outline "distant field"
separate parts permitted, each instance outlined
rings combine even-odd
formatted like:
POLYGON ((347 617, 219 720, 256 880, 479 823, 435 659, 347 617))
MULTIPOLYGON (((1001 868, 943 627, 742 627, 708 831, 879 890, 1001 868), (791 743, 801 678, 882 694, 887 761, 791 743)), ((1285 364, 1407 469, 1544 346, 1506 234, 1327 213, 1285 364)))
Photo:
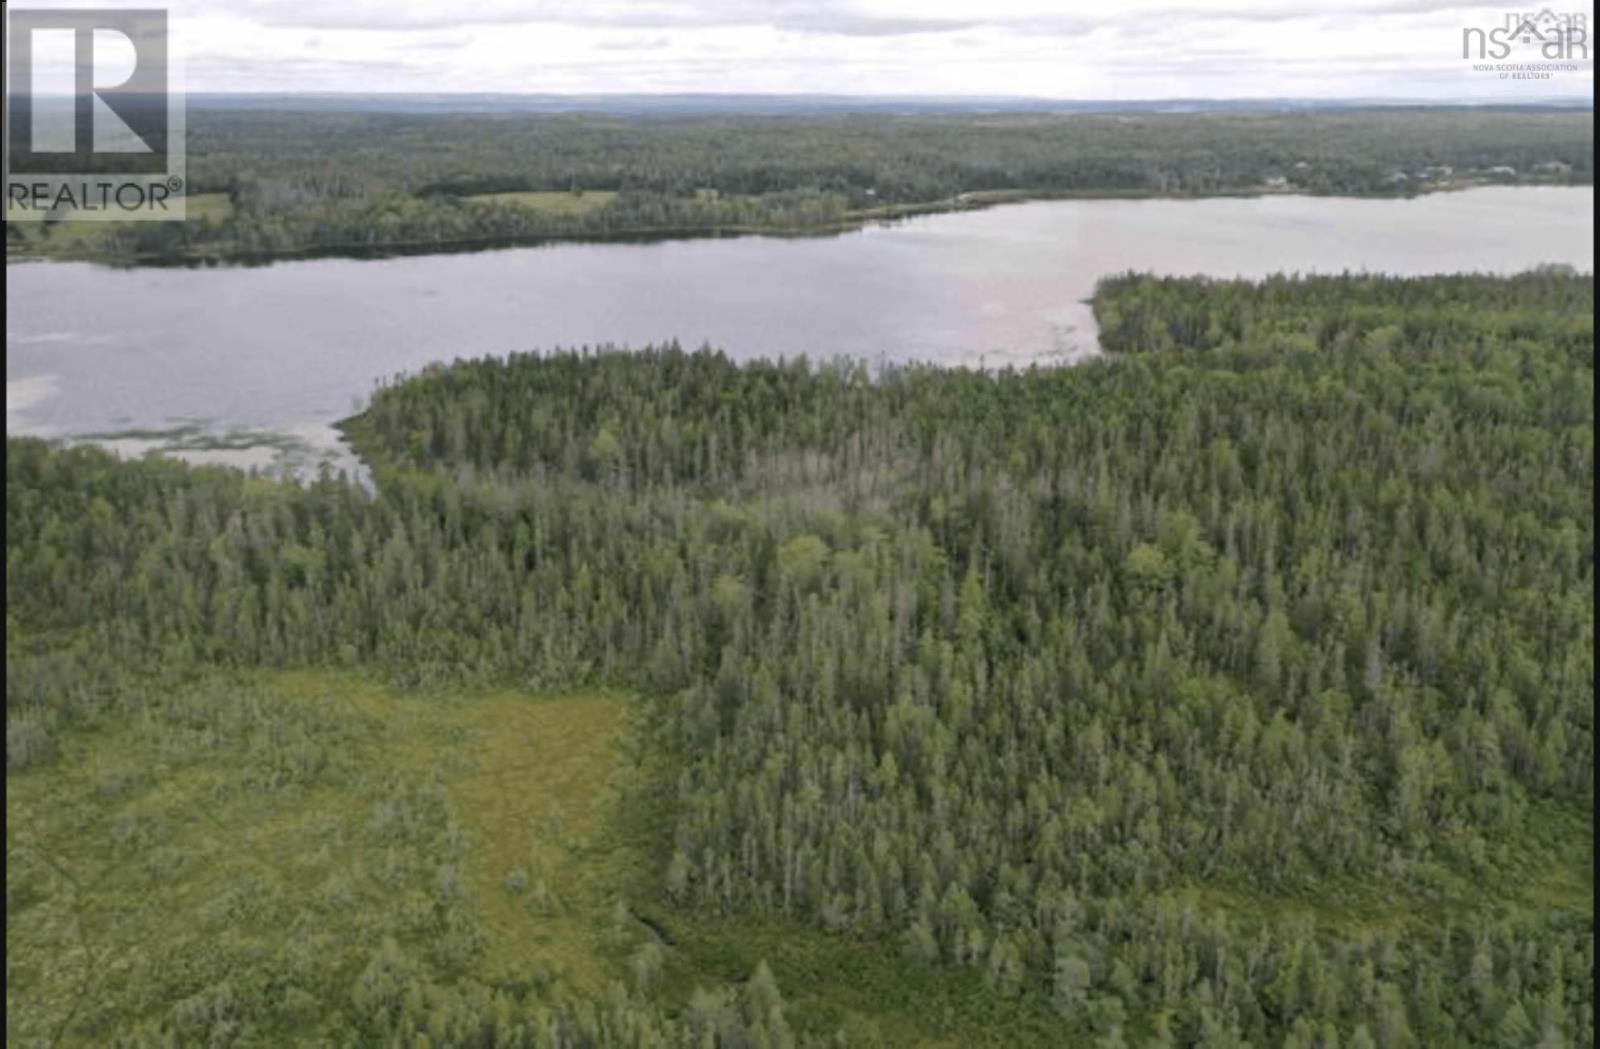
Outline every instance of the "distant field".
POLYGON ((186 220, 193 221, 208 219, 215 221, 223 221, 231 217, 233 211, 231 198, 225 193, 206 193, 189 197, 186 208, 186 220))
MULTIPOLYGON (((93 250, 98 242, 133 225, 128 221, 65 221, 47 224, 30 222, 17 224, 23 235, 27 249, 49 253, 82 250, 93 250)), ((225 222, 233 213, 232 201, 227 193, 206 193, 187 198, 185 222, 211 221, 217 223, 225 222)))
POLYGON ((568 191, 524 191, 473 195, 463 198, 474 203, 489 204, 508 204, 554 216, 579 216, 602 210, 611 204, 617 196, 616 191, 588 190, 575 193, 568 191))
MULTIPOLYGON (((218 192, 199 194, 187 198, 186 213, 186 220, 200 220, 204 219, 223 220, 232 215, 232 204, 229 194, 218 192)), ((16 210, 15 202, 11 202, 8 206, 10 210, 16 210)), ((106 223, 118 225, 122 223, 106 223)))

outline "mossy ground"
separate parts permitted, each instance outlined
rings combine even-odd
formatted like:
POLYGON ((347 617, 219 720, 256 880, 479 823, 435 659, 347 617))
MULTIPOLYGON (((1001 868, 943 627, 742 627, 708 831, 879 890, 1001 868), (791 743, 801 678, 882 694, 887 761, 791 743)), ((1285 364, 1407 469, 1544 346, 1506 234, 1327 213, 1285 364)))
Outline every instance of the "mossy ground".
MULTIPOLYGON (((375 944, 388 935, 439 958, 440 969, 489 980, 533 972, 544 983, 593 993, 605 985, 601 920, 621 847, 602 833, 611 793, 612 743, 623 724, 626 702, 614 695, 402 695, 353 675, 297 672, 211 682, 117 723, 72 735, 54 762, 7 776, 8 1037, 24 1044, 54 1041, 93 1043, 130 1018, 158 1018, 164 1008, 216 987, 216 978, 278 980, 310 993, 351 983, 375 944), (458 912, 477 926, 453 943, 436 917, 458 912), (507 874, 527 870, 527 891, 508 891, 507 874)), ((290 1008, 284 1010, 282 1034, 304 1033, 290 1008)))

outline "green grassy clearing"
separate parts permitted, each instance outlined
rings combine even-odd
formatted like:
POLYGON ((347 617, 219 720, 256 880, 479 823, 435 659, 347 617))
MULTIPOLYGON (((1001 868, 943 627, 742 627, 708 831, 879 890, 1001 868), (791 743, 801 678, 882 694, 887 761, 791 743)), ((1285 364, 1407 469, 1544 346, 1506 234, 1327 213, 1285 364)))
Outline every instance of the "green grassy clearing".
POLYGON ((510 205, 554 216, 579 216, 602 210, 610 205, 617 196, 617 192, 604 190, 585 190, 580 192, 562 191, 526 191, 480 194, 464 197, 467 201, 480 204, 510 205))
MULTIPOLYGON (((134 224, 124 221, 65 221, 50 223, 25 222, 16 224, 22 238, 21 248, 28 252, 52 254, 76 251, 93 251, 111 237, 134 224)), ((187 198, 184 222, 224 223, 233 213, 232 199, 227 193, 204 193, 187 198)))
POLYGON ((442 974, 494 979, 533 973, 540 984, 596 990, 605 986, 600 925, 612 847, 596 838, 610 796, 611 740, 622 725, 625 703, 615 696, 403 696, 353 676, 303 672, 211 681, 106 730, 74 734, 57 761, 7 778, 8 1036, 19 1044, 96 1044, 127 1019, 195 1021, 254 998, 276 1019, 269 1038, 311 1038, 331 987, 352 986, 377 945, 390 937, 442 974), (504 876, 516 865, 539 873, 542 896, 507 893, 504 876))

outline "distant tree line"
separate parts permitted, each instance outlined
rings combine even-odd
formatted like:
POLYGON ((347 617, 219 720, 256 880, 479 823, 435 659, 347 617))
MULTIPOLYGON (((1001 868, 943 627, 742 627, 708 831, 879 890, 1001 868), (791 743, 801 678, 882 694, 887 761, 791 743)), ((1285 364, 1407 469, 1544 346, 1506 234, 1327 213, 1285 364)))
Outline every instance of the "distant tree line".
MULTIPOLYGON (((877 115, 653 117, 196 111, 188 127, 189 193, 226 193, 232 209, 225 217, 178 223, 142 223, 97 233, 91 248, 114 255, 242 257, 301 251, 363 251, 534 239, 733 229, 818 230, 985 192, 1201 196, 1281 190, 1318 194, 1397 195, 1485 181, 1551 184, 1592 184, 1593 114, 1584 112, 1399 109, 1278 114, 877 115), (617 191, 610 206, 577 213, 471 200, 474 195, 519 191, 617 191)), ((12 223, 7 242, 23 250, 52 250, 49 238, 12 223)), ((87 249, 75 238, 59 246, 67 252, 87 249)))

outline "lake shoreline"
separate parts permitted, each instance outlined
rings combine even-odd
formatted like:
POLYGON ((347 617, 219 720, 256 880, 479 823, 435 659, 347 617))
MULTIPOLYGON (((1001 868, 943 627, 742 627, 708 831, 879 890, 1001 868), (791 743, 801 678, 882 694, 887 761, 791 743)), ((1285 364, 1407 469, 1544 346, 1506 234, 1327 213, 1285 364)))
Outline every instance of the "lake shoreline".
POLYGON ((342 437, 377 385, 437 362, 555 349, 676 345, 721 347, 734 359, 807 357, 997 367, 1063 363, 1096 352, 1099 324, 1090 303, 1099 279, 1127 272, 1230 278, 1346 271, 1411 276, 1464 272, 1511 273, 1548 266, 1593 271, 1592 187, 1527 192, 1497 187, 1395 200, 1297 196, 1136 202, 1055 200, 982 207, 891 224, 853 236, 689 238, 651 245, 576 243, 365 261, 331 258, 304 265, 106 268, 82 261, 9 267, 17 304, 7 321, 8 432, 65 438, 91 435, 134 453, 165 448, 214 461, 266 460, 292 467, 349 461, 342 437))
POLYGON ((933 201, 895 204, 854 211, 839 220, 800 226, 779 226, 755 224, 717 224, 624 228, 601 233, 549 234, 398 241, 369 244, 345 242, 266 251, 225 252, 129 253, 80 250, 49 252, 15 250, 8 241, 6 265, 48 262, 90 263, 118 269, 242 267, 267 266, 280 262, 332 259, 369 260, 455 254, 567 244, 640 244, 747 237, 794 239, 837 236, 876 226, 888 226, 911 218, 983 210, 1004 205, 1036 202, 1113 200, 1191 202, 1269 198, 1299 198, 1329 200, 1401 201, 1492 187, 1513 189, 1592 188, 1593 182, 1530 181, 1510 183, 1463 179, 1441 184, 1420 186, 1406 193, 1316 193, 1294 188, 1259 186, 1201 194, 1179 194, 1146 190, 1081 190, 1009 189, 972 191, 933 201))

